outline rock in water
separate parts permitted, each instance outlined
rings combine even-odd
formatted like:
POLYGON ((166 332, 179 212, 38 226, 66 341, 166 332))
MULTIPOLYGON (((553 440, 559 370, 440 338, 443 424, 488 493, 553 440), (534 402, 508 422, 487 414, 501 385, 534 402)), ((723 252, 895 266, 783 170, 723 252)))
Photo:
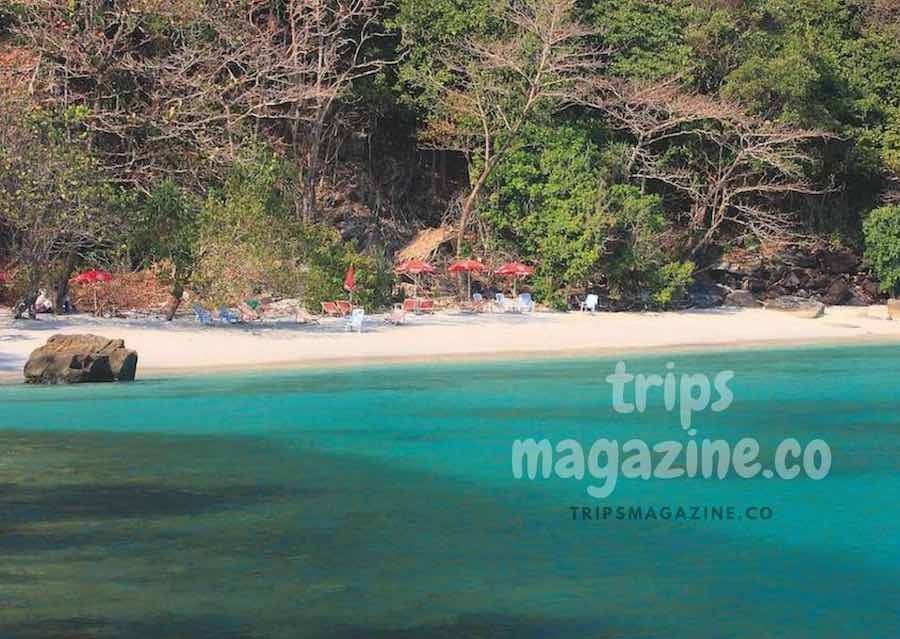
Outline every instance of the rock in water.
POLYGON ((126 349, 123 340, 87 334, 88 335, 56 335, 51 337, 45 345, 32 352, 24 369, 25 381, 32 384, 85 383, 121 381, 134 381, 139 356, 136 351, 126 349))
POLYGON ((766 308, 780 311, 788 313, 797 317, 813 319, 820 317, 824 314, 825 306, 819 302, 805 298, 785 295, 771 300, 766 303, 766 308))

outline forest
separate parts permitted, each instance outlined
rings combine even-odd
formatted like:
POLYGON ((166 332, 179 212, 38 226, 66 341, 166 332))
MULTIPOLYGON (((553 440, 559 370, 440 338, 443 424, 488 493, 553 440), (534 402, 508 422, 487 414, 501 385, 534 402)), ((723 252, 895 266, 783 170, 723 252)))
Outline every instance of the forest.
POLYGON ((391 303, 396 258, 430 232, 429 258, 516 259, 534 265, 533 295, 549 308, 569 308, 578 294, 600 292, 608 308, 666 308, 691 303, 690 294, 730 273, 729 285, 761 297, 786 293, 868 301, 896 292, 900 275, 900 1, 884 0, 0 0, 0 264, 8 273, 7 291, 24 310, 45 286, 62 299, 73 273, 95 264, 122 271, 152 269, 172 292, 171 317, 187 289, 216 302, 243 299, 261 291, 300 298, 313 309, 337 295, 347 266, 357 269, 359 303, 378 309, 391 303), (752 267, 724 268, 738 256, 752 267))

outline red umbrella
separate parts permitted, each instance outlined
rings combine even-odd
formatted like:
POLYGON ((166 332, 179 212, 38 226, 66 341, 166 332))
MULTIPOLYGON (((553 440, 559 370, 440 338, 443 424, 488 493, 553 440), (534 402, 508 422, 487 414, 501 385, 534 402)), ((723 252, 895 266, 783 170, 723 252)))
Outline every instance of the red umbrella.
POLYGON ((481 272, 487 270, 487 267, 479 261, 471 259, 466 259, 454 263, 447 269, 451 273, 460 273, 465 272, 467 273, 468 291, 468 299, 471 299, 471 272, 481 272))
POLYGON ((429 264, 421 260, 413 259, 402 263, 396 267, 395 271, 399 274, 407 274, 413 276, 415 287, 415 297, 418 302, 418 275, 425 273, 432 274, 436 272, 435 268, 429 264))
POLYGON ((108 282, 112 280, 112 276, 109 272, 98 270, 88 270, 76 276, 72 279, 72 282, 78 283, 108 282))
MULTIPOLYGON (((74 277, 71 281, 78 284, 87 283, 108 282, 113 279, 112 273, 100 270, 88 270, 74 277)), ((98 311, 97 296, 96 286, 93 287, 94 297, 94 314, 96 315, 98 311)))
POLYGON ((396 272, 403 274, 411 274, 415 275, 423 273, 435 273, 436 269, 429 264, 421 260, 414 259, 402 263, 395 268, 396 272))
POLYGON ((513 280, 513 294, 516 295, 516 287, 518 279, 532 275, 534 271, 533 267, 517 262, 512 262, 501 265, 495 272, 496 275, 515 278, 513 280))
POLYGON ((348 291, 352 291, 355 287, 355 268, 352 264, 347 269, 344 281, 344 289, 348 291))

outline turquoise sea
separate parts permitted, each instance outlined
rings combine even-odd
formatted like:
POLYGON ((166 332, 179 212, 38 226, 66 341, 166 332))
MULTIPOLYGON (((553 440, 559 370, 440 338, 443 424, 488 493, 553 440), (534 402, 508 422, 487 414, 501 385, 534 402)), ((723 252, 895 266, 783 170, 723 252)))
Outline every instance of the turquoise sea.
POLYGON ((900 346, 638 355, 625 358, 630 372, 665 374, 668 361, 679 374, 733 370, 734 403, 724 412, 695 414, 697 438, 758 438, 765 456, 784 437, 827 440, 833 455, 832 470, 826 479, 625 480, 602 502, 586 495, 587 481, 513 479, 511 443, 520 438, 576 439, 588 446, 597 438, 656 441, 689 439, 656 393, 644 414, 615 414, 607 377, 617 360, 587 359, 423 365, 142 380, 134 384, 67 388, 0 387, 0 638, 10 639, 484 638, 688 638, 896 639, 900 628, 900 346), (570 506, 705 506, 772 509, 769 520, 573 520, 570 506))

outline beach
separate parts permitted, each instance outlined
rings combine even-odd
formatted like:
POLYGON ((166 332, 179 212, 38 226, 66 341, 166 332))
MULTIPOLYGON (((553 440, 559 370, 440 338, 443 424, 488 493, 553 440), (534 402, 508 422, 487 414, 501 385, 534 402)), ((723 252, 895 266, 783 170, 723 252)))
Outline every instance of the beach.
POLYGON ((726 308, 654 313, 602 313, 466 314, 454 311, 408 317, 405 325, 390 326, 381 315, 367 319, 364 333, 347 332, 344 319, 323 319, 320 324, 300 325, 288 319, 232 325, 202 326, 190 318, 167 322, 156 319, 99 319, 85 314, 58 318, 43 314, 38 321, 3 319, 0 330, 0 381, 19 380, 28 355, 54 334, 92 333, 125 340, 127 347, 139 351, 139 376, 309 367, 462 360, 587 356, 646 351, 662 351, 891 342, 900 341, 900 323, 876 318, 878 307, 828 307, 823 317, 808 320, 773 310, 726 308))

